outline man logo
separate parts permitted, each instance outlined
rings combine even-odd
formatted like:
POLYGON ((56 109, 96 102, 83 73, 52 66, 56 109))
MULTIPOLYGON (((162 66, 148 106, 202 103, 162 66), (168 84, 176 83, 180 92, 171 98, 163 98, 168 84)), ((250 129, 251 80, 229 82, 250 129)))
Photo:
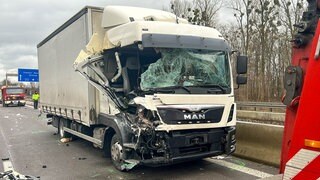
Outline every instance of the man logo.
POLYGON ((184 114, 184 119, 187 120, 199 120, 203 119, 204 121, 205 117, 205 114, 184 114))

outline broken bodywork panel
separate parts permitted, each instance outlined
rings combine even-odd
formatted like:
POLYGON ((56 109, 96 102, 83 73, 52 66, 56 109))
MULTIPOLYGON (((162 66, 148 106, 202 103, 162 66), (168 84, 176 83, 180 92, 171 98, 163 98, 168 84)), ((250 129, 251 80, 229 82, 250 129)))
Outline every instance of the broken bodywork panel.
MULTIPOLYGON (((183 161, 187 159, 199 158, 217 155, 227 152, 230 153, 234 151, 234 144, 227 146, 227 142, 232 142, 231 138, 235 132, 234 128, 224 128, 189 130, 188 129, 176 131, 162 130, 158 127, 169 125, 191 124, 200 125, 204 123, 221 123, 222 118, 225 107, 224 105, 191 105, 169 106, 164 104, 155 94, 178 92, 175 88, 171 89, 165 89, 168 87, 180 86, 194 89, 183 92, 182 94, 186 94, 202 92, 196 88, 210 84, 210 89, 205 88, 205 93, 218 85, 217 92, 224 95, 226 89, 230 89, 230 76, 228 59, 226 52, 204 50, 200 51, 185 49, 156 49, 152 48, 150 51, 153 57, 147 56, 153 59, 153 63, 143 63, 143 60, 138 66, 131 62, 132 57, 127 57, 123 51, 110 51, 94 55, 82 61, 75 61, 75 68, 94 86, 103 93, 105 98, 118 110, 109 115, 106 115, 105 122, 98 122, 113 128, 121 134, 122 144, 121 148, 125 149, 125 153, 120 155, 125 163, 120 167, 123 169, 129 169, 138 164, 143 164, 155 166, 183 161), (137 89, 133 84, 138 80, 132 82, 125 76, 125 72, 132 70, 135 67, 145 68, 137 78, 142 77, 137 89), (106 65, 110 65, 111 58, 114 62, 114 67, 117 67, 116 71, 108 72, 106 65), (86 67, 95 72, 95 76, 91 77, 83 71, 86 67), (126 80, 129 85, 125 85, 126 80), (226 140, 228 136, 231 140, 226 140), (122 86, 118 85, 120 81, 122 86)), ((140 59, 148 59, 141 56, 140 59)))
MULTIPOLYGON (((157 131, 156 128, 161 122, 158 115, 153 111, 151 111, 141 106, 137 106, 137 115, 126 113, 121 113, 113 117, 118 121, 120 121, 118 125, 120 129, 122 136, 123 149, 126 149, 122 155, 124 163, 122 168, 127 170, 138 164, 142 164, 152 166, 160 166, 166 164, 171 164, 193 159, 219 155, 224 153, 228 154, 232 153, 235 149, 234 145, 235 141, 234 137, 235 133, 235 128, 228 128, 206 129, 193 130, 173 131, 169 132, 163 131, 157 131)), ((166 110, 164 107, 162 111, 166 110)))

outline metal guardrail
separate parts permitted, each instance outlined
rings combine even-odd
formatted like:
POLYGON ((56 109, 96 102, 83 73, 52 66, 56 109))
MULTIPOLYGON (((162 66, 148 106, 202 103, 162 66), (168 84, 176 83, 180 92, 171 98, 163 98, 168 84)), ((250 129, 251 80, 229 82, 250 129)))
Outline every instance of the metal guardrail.
POLYGON ((271 113, 273 109, 284 109, 287 107, 283 104, 278 102, 237 102, 237 106, 239 110, 242 110, 242 108, 254 108, 255 112, 257 109, 258 108, 269 108, 269 109, 271 113))

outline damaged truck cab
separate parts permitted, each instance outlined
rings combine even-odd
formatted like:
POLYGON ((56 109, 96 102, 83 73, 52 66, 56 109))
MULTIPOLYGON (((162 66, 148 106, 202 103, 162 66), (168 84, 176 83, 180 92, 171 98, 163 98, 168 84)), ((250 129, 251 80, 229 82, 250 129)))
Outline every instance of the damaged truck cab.
MULTIPOLYGON (((102 27, 98 30, 91 29, 89 41, 83 48, 73 64, 74 69, 83 76, 85 81, 93 87, 92 103, 86 107, 88 119, 86 123, 82 115, 74 116, 77 112, 71 109, 68 114, 68 107, 60 107, 41 100, 42 110, 52 117, 51 123, 58 128, 61 137, 72 134, 93 142, 95 146, 104 149, 106 156, 110 156, 115 167, 119 170, 129 170, 138 164, 157 166, 175 163, 225 154, 228 155, 235 151, 236 109, 230 59, 231 50, 227 42, 218 31, 212 28, 187 24, 186 20, 178 18, 171 13, 150 9, 115 6, 107 6, 99 18, 102 27)), ((246 74, 246 58, 240 55, 237 66, 239 74, 246 74)), ((237 81, 240 85, 246 82, 246 77, 238 76, 237 81)), ((40 73, 40 87, 44 87, 41 83, 41 63, 39 63, 40 73)), ((42 95, 46 92, 41 89, 42 95)))

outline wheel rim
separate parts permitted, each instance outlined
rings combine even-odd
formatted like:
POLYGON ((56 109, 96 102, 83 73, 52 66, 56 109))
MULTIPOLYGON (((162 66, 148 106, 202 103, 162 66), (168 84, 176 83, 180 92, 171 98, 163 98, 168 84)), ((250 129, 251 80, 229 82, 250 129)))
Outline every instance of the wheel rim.
POLYGON ((111 156, 112 160, 116 162, 120 162, 122 160, 123 152, 122 147, 119 142, 114 143, 111 147, 111 156))

